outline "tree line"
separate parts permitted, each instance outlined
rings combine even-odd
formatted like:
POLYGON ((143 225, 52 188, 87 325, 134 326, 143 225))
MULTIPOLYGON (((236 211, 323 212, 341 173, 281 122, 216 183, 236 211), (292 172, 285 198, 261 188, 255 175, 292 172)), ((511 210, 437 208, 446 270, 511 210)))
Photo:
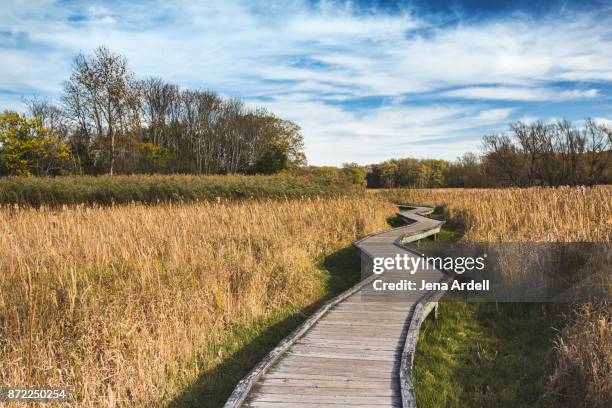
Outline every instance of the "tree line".
MULTIPOLYGON (((92 55, 79 54, 74 58, 71 75, 64 85, 59 104, 41 98, 27 100, 27 114, 6 111, 0 115, 0 175, 124 174, 145 173, 231 174, 271 174, 282 170, 303 168, 306 163, 303 141, 299 126, 260 108, 249 108, 239 99, 226 99, 211 91, 186 89, 158 78, 139 79, 128 67, 126 58, 100 46, 92 55)), ((366 179, 368 187, 378 188, 407 187, 480 187, 590 185, 612 182, 612 128, 588 119, 579 127, 567 121, 552 123, 511 123, 509 132, 484 136, 480 154, 468 153, 454 161, 423 159, 395 159, 364 167, 353 164, 345 165, 341 173, 360 185, 366 179)))
POLYGON ((581 127, 564 120, 549 124, 540 121, 532 123, 516 122, 511 124, 509 132, 484 136, 481 148, 481 154, 468 153, 453 161, 422 159, 395 159, 372 165, 366 167, 367 186, 373 188, 389 188, 400 187, 423 188, 450 187, 514 187, 612 184, 612 130, 610 126, 587 119, 581 127))
POLYGON ((184 89, 158 78, 139 79, 129 70, 126 58, 100 46, 91 57, 80 53, 74 59, 70 78, 65 82, 59 104, 54 104, 47 100, 33 99, 27 101, 28 113, 23 115, 7 111, 0 115, 0 175, 117 174, 150 173, 234 174, 270 174, 289 168, 304 165, 306 161, 300 129, 295 123, 278 117, 261 108, 250 109, 239 99, 226 99, 211 91, 184 89))

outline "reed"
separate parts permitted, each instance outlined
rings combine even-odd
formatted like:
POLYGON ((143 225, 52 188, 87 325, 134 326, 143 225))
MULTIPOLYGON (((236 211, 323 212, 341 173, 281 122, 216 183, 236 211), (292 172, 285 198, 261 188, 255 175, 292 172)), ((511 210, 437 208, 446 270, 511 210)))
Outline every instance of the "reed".
POLYGON ((26 177, 0 177, 0 204, 10 204, 24 206, 54 206, 84 204, 91 205, 109 205, 136 202, 154 204, 169 202, 186 202, 226 200, 317 197, 333 197, 363 194, 363 186, 356 184, 341 171, 317 172, 305 170, 298 174, 284 173, 266 176, 262 175, 247 176, 239 175, 140 175, 105 176, 26 177))
POLYGON ((206 354, 236 325, 245 324, 289 308, 299 310, 324 296, 327 273, 317 265, 323 257, 351 244, 359 235, 385 229, 387 217, 394 213, 394 207, 373 197, 357 198, 246 201, 242 202, 112 206, 26 209, 10 207, 0 208, 0 384, 26 384, 70 387, 74 392, 73 405, 86 407, 115 406, 159 406, 173 399, 202 372, 232 357, 206 354))
MULTIPOLYGON (((174 399, 203 372, 232 357, 211 352, 233 329, 289 309, 299 310, 322 298, 330 275, 319 266, 322 258, 348 245, 362 235, 387 228, 386 220, 396 208, 376 194, 359 197, 181 203, 164 203, 153 206, 138 204, 102 206, 92 205, 28 208, 9 206, 0 207, 0 384, 67 386, 74 391, 73 405, 87 407, 160 406, 174 399)), ((447 206, 448 215, 465 226, 467 240, 510 241, 610 241, 612 230, 612 187, 585 188, 485 190, 399 190, 383 193, 395 201, 447 206)), ((600 305, 581 318, 572 319, 560 336, 551 391, 568 394, 566 390, 586 389, 572 386, 573 377, 580 376, 582 384, 599 384, 590 389, 599 391, 599 403, 609 397, 610 360, 609 341, 611 314, 610 305, 600 305), (603 337, 578 336, 579 324, 584 324, 603 337), (591 349, 594 338, 606 348, 597 353, 591 349)))
POLYGON ((612 186, 598 186, 590 188, 572 188, 566 187, 554 188, 504 189, 411 189, 389 190, 382 193, 393 202, 407 202, 447 207, 447 217, 466 226, 465 239, 471 241, 496 242, 610 242, 612 238, 612 186))
MULTIPOLYGON (((612 186, 598 186, 589 188, 583 188, 477 189, 419 189, 389 190, 381 193, 393 201, 445 206, 447 218, 462 225, 465 229, 465 240, 491 242, 612 242, 612 186)), ((612 401, 612 303, 598 301, 570 305, 566 314, 566 325, 557 338, 552 362, 552 373, 547 382, 548 393, 565 406, 609 407, 612 401)))

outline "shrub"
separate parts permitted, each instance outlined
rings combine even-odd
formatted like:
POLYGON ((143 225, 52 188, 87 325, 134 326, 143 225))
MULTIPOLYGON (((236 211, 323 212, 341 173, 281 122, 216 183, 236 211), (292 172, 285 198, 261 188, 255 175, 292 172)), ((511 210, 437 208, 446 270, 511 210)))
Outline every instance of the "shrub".
POLYGON ((108 205, 134 202, 148 204, 163 202, 186 202, 201 201, 276 198, 333 197, 358 194, 363 191, 363 187, 338 174, 302 175, 281 174, 270 176, 241 176, 235 175, 219 176, 166 175, 110 176, 75 176, 48 178, 24 177, 14 177, 0 178, 0 205, 13 204, 29 206, 76 204, 90 204, 108 205))

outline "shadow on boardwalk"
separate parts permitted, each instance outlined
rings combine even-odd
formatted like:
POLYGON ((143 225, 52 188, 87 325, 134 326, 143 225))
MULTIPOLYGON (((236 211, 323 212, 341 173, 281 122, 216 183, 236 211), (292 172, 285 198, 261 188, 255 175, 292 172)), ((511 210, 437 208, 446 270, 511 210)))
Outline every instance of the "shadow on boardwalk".
POLYGON ((278 321, 269 326, 271 320, 262 320, 248 326, 235 328, 230 337, 244 339, 245 344, 214 368, 205 371, 167 406, 172 408, 195 407, 219 407, 223 405, 232 392, 237 383, 256 365, 284 338, 294 329, 305 320, 307 316, 328 300, 357 283, 360 278, 360 259, 358 251, 352 246, 348 246, 328 256, 321 262, 320 267, 328 271, 327 292, 324 298, 310 305, 301 311, 273 319, 278 321))

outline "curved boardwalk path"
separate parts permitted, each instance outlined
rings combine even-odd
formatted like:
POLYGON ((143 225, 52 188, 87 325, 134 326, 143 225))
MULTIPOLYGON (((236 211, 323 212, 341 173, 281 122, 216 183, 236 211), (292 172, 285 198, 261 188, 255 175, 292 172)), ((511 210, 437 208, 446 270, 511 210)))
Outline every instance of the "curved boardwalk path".
MULTIPOLYGON (((373 407, 415 407, 411 378, 412 357, 420 324, 428 312, 424 306, 429 299, 415 299, 398 302, 377 297, 367 298, 374 279, 393 280, 399 277, 391 270, 381 275, 374 275, 329 302, 284 340, 250 373, 237 386, 225 407, 323 407, 344 406, 373 407)), ((393 257, 398 254, 414 257, 419 256, 400 246, 401 242, 412 241, 437 233, 443 222, 430 219, 419 215, 431 212, 432 208, 400 206, 399 216, 411 224, 372 235, 354 243, 362 252, 362 261, 369 262, 376 257, 393 257)), ((419 279, 435 282, 445 278, 441 271, 417 271, 419 279)))

